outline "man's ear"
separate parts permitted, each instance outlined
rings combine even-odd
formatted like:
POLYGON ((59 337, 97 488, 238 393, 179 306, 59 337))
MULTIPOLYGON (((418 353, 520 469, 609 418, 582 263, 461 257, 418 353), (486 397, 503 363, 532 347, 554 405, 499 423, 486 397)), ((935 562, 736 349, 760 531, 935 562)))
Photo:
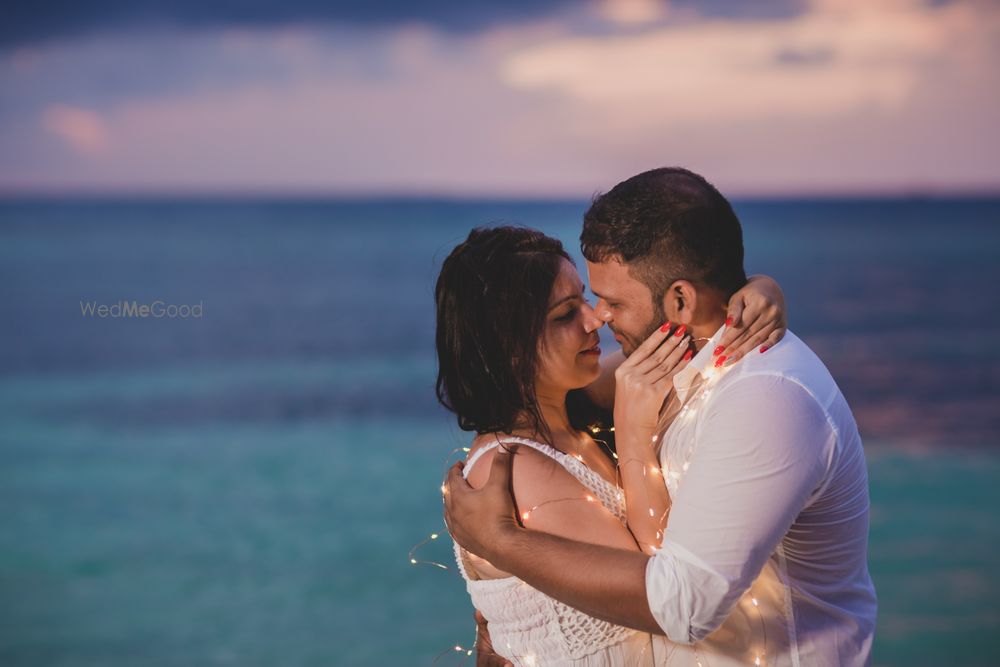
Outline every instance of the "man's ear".
POLYGON ((692 283, 686 280, 675 280, 664 295, 662 304, 663 310, 672 322, 689 325, 693 321, 697 306, 697 291, 692 283))

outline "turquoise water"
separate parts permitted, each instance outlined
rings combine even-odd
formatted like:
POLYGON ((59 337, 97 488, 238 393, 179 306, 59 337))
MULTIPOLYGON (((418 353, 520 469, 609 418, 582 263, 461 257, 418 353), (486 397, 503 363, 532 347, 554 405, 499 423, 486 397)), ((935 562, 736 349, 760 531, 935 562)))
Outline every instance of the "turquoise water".
MULTIPOLYGON (((441 526, 438 486, 446 452, 465 441, 447 422, 365 419, 307 420, 288 425, 207 424, 150 430, 136 425, 106 428, 84 422, 60 428, 7 418, 3 425, 4 461, 0 501, 6 509, 0 545, 0 587, 6 600, 0 618, 3 640, 0 662, 6 665, 429 665, 442 649, 469 642, 473 627, 463 585, 456 572, 408 564, 407 550, 441 526)), ((881 599, 875 663, 896 665, 991 664, 1000 653, 997 604, 1000 582, 995 568, 1000 532, 994 513, 1000 505, 1000 457, 983 450, 913 452, 898 447, 870 445, 872 497, 871 567, 881 599)), ((447 540, 421 549, 419 557, 451 564, 447 540)), ((135 392, 161 383, 155 373, 131 385, 135 392)), ((273 369, 261 369, 257 378, 240 381, 266 383, 273 369)))
MULTIPOLYGON (((6 316, 0 329, 0 665, 431 665, 436 655, 472 638, 471 608, 457 573, 408 563, 408 549, 442 527, 438 487, 448 453, 468 439, 433 402, 431 287, 438 262, 473 223, 517 219, 573 242, 583 204, 375 202, 321 203, 11 203, 0 205, 0 295, 6 316), (201 321, 102 321, 80 317, 78 300, 122 298, 205 301, 201 321)), ((1000 547, 998 414, 1000 308, 990 307, 991 294, 963 300, 969 285, 996 285, 1000 203, 913 203, 749 202, 741 205, 751 270, 773 273, 786 288, 793 328, 824 356, 859 416, 869 458, 872 500, 871 568, 881 600, 876 665, 987 665, 1000 663, 1000 577, 994 568, 1000 547), (940 233, 941 210, 949 211, 947 234, 940 233)), ((451 564, 449 541, 429 543, 419 557, 451 564)))

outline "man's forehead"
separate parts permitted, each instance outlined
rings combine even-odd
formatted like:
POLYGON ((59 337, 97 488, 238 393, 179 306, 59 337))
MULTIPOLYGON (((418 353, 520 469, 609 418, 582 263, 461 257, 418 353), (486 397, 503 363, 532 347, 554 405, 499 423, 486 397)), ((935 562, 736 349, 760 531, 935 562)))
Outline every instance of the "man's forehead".
POLYGON ((587 261, 587 266, 591 289, 594 293, 602 297, 621 296, 642 296, 647 289, 643 283, 635 279, 628 270, 628 266, 616 257, 602 262, 595 262, 587 261))

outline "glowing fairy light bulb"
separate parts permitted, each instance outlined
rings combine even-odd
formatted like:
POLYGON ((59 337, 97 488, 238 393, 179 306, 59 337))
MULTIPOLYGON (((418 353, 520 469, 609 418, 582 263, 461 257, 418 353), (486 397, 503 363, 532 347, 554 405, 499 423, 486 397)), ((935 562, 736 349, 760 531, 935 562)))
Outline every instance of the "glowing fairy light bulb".
POLYGON ((594 498, 592 496, 588 495, 587 494, 586 499, 589 502, 594 502, 594 498))
POLYGON ((682 466, 682 470, 685 472, 689 469, 690 465, 690 463, 689 462, 685 462, 682 466))
POLYGON ((462 647, 461 647, 457 645, 454 648, 455 651, 459 652, 463 651, 462 647))
POLYGON ((446 487, 443 483, 440 488, 442 495, 446 494, 446 487))
POLYGON ((432 535, 431 533, 430 539, 436 539, 438 538, 438 534, 437 533, 433 533, 432 535))
POLYGON ((410 560, 411 564, 417 564, 417 560, 412 558, 410 560))
POLYGON ((618 453, 612 453, 613 458, 617 460, 619 458, 617 454, 618 453))
POLYGON ((530 515, 530 511, 527 511, 522 514, 522 516, 523 520, 527 521, 530 515))
POLYGON ((655 443, 656 442, 658 441, 659 437, 658 435, 654 435, 651 437, 651 441, 655 443))
POLYGON ((463 452, 467 453, 471 451, 470 448, 466 447, 463 447, 462 450, 463 452))
POLYGON ((754 597, 750 599, 752 600, 751 601, 753 605, 753 606, 758 607, 759 605, 759 604, 758 600, 754 597))
POLYGON ((649 470, 651 474, 656 475, 659 471, 659 469, 654 466, 650 466, 649 470))
POLYGON ((761 661, 759 656, 756 656, 754 662, 755 666, 759 667, 761 665, 761 661))
POLYGON ((654 515, 654 510, 651 508, 649 508, 649 514, 652 518, 654 515))

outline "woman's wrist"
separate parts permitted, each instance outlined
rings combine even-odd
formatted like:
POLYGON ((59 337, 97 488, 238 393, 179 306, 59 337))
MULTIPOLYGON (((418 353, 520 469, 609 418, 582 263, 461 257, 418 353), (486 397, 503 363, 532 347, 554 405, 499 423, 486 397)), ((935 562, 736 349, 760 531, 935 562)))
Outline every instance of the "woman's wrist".
POLYGON ((616 446, 620 448, 633 448, 645 444, 651 443, 653 437, 657 432, 658 424, 654 423, 638 423, 634 420, 620 419, 616 415, 615 420, 615 430, 616 446))

